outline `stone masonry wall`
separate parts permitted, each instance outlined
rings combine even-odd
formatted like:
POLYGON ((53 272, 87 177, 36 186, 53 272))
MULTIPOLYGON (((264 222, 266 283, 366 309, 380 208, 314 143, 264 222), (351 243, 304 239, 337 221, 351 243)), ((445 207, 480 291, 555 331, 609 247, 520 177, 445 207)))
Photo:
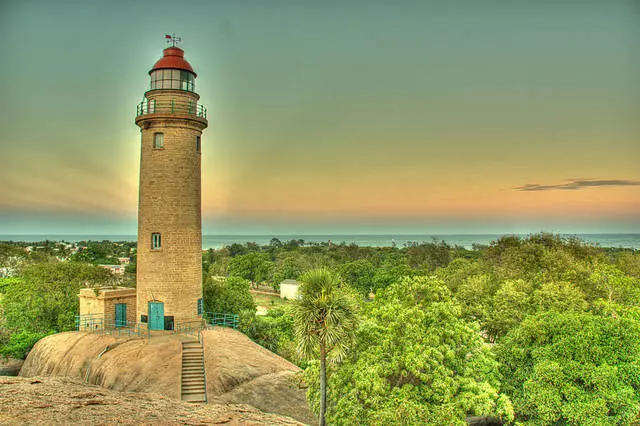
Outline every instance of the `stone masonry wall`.
MULTIPOLYGON (((141 152, 138 229, 137 280, 137 321, 141 321, 141 315, 148 315, 147 306, 149 301, 164 302, 164 316, 174 316, 175 322, 197 318, 197 300, 202 297, 202 286, 201 193, 201 154, 196 149, 196 136, 200 136, 206 125, 206 120, 181 115, 151 114, 146 119, 136 121, 141 128, 141 152), (161 233, 162 248, 151 250, 151 233, 161 233), (159 149, 153 148, 154 132, 164 133, 164 147, 159 149)), ((174 92, 177 101, 185 102, 193 98, 193 94, 174 92)))

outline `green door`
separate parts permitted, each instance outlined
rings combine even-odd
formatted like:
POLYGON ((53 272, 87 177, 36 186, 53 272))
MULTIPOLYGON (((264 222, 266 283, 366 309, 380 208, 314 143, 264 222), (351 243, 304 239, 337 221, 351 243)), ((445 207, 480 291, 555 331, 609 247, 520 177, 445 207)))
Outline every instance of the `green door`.
POLYGON ((149 330, 164 330, 164 304, 161 302, 148 302, 149 324, 149 330))
POLYGON ((115 326, 118 328, 126 326, 127 321, 126 318, 127 318, 126 313, 126 304, 122 303, 118 304, 115 304, 115 326))

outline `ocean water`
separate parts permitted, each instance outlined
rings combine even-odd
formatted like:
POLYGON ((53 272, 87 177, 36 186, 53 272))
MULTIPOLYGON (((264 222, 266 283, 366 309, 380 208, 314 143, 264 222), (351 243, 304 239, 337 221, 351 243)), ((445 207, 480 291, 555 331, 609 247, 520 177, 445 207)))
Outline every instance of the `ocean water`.
MULTIPOLYGON (((345 243, 349 244, 354 243, 360 246, 371 246, 375 247, 390 246, 394 243, 400 248, 408 242, 437 242, 444 241, 451 245, 458 245, 470 249, 474 243, 485 245, 500 238, 503 234, 467 234, 445 235, 415 235, 399 234, 371 235, 364 234, 360 235, 203 235, 203 249, 218 248, 234 243, 244 244, 248 242, 254 242, 260 245, 267 245, 274 237, 283 242, 294 239, 302 239, 308 242, 325 242, 330 241, 335 244, 345 243)), ((48 240, 72 242, 91 240, 130 241, 136 241, 136 235, 0 235, 0 241, 20 241, 31 242, 48 240)), ((604 247, 615 247, 640 249, 640 232, 630 234, 562 234, 560 235, 576 237, 586 242, 604 247)), ((523 233, 520 237, 527 237, 523 233)))

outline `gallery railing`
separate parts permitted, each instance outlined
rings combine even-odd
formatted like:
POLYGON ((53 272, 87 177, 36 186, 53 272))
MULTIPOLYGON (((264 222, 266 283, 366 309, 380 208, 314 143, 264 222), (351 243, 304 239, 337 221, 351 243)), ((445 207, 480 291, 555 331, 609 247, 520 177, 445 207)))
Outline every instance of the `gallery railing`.
POLYGON ((176 100, 166 101, 158 101, 154 100, 145 100, 138 104, 137 109, 136 116, 151 114, 173 114, 190 115, 207 119, 207 111, 205 107, 194 102, 174 101, 176 100))

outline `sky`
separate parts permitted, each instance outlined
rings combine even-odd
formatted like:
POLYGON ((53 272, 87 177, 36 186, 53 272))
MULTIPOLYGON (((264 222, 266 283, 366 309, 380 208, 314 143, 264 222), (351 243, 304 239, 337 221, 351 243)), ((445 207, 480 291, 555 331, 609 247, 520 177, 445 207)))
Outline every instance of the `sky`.
POLYGON ((180 35, 185 55, 197 74, 196 89, 208 111, 209 126, 202 137, 203 233, 208 234, 270 234, 379 233, 444 234, 559 232, 566 233, 640 232, 640 3, 631 0, 587 1, 334 1, 117 1, 4 0, 0 2, 0 37, 3 43, 0 65, 0 234, 136 234, 140 133, 134 122, 136 107, 150 86, 148 71, 162 55, 166 33, 180 35))

